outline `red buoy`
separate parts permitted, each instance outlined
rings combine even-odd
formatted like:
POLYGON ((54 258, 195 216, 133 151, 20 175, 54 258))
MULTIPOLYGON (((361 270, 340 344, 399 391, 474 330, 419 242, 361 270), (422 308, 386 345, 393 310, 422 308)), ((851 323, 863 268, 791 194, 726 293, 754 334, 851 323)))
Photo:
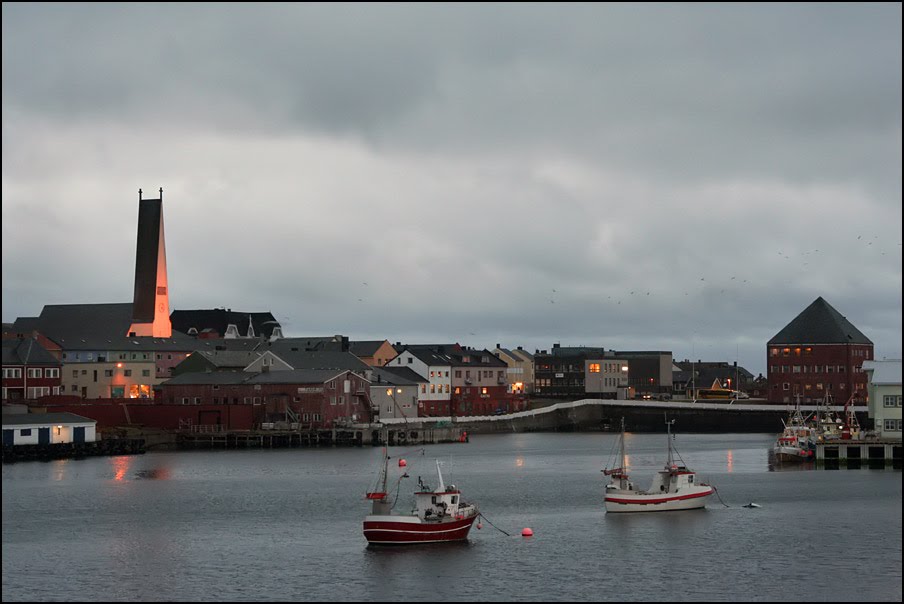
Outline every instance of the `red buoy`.
POLYGON ((399 467, 406 467, 407 465, 407 461, 404 459, 400 459, 398 463, 399 467))
POLYGON ((477 525, 477 529, 479 530, 482 529, 482 523, 478 523, 477 525))
POLYGON ((522 536, 525 537, 529 537, 533 536, 533 532, 531 528, 530 528, 525 527, 522 531, 522 536))

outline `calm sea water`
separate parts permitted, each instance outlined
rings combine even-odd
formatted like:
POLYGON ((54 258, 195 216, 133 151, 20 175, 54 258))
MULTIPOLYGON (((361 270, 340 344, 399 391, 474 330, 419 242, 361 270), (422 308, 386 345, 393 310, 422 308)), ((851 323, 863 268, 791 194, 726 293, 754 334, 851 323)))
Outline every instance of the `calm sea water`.
MULTIPOLYGON (((401 501, 412 501, 418 474, 435 484, 435 459, 443 459, 444 477, 480 506, 487 519, 482 530, 472 529, 468 543, 389 548, 367 547, 361 523, 369 508, 363 494, 374 484, 381 453, 379 448, 149 453, 145 455, 3 465, 2 483, 2 597, 4 601, 332 601, 584 601, 902 601, 902 485, 900 469, 772 469, 767 456, 774 434, 677 434, 676 446, 686 463, 719 490, 702 511, 644 514, 605 514, 603 503, 603 468, 617 438, 613 433, 472 435, 470 443, 426 446, 422 451, 392 447, 390 455, 405 454, 411 477, 400 484, 401 501), (519 536, 523 527, 533 528, 533 538, 519 536), (751 501, 761 508, 742 508, 751 501)), ((645 484, 664 461, 666 435, 630 434, 627 442, 634 479, 645 484)))

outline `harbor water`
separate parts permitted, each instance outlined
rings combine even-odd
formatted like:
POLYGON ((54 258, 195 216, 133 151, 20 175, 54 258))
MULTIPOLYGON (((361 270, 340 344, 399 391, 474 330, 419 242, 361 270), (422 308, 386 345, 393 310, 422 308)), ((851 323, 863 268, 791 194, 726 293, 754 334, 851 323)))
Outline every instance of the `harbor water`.
MULTIPOLYGON (((409 512, 418 478, 436 486, 436 459, 441 460, 445 482, 461 489, 464 499, 477 503, 485 517, 482 530, 474 526, 467 543, 392 547, 367 546, 361 524, 370 507, 364 496, 375 484, 381 460, 380 448, 353 448, 157 452, 141 455, 4 464, 2 480, 2 600, 7 601, 836 601, 902 601, 902 484, 900 468, 864 466, 858 469, 772 464, 768 455, 775 434, 679 434, 673 442, 686 464, 719 491, 700 511, 606 515, 603 505, 604 468, 618 436, 611 433, 532 433, 472 435, 469 443, 390 448, 390 456, 407 460, 408 479, 396 463, 391 465, 390 496, 398 495, 397 512, 409 512), (533 529, 533 537, 520 536, 524 527, 533 529)), ((645 487, 666 460, 666 434, 628 434, 626 442, 632 478, 645 487)))

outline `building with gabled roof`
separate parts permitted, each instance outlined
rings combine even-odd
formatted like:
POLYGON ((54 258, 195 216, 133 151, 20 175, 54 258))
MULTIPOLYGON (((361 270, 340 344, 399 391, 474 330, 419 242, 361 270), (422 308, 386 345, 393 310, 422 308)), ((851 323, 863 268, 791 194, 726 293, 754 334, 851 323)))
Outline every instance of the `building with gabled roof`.
POLYGON ((369 365, 375 367, 381 367, 385 365, 397 355, 398 351, 390 344, 388 340, 377 340, 373 341, 349 341, 349 351, 356 356, 369 365))
POLYGON ((863 361, 873 360, 873 343, 845 317, 822 298, 819 297, 767 342, 767 358, 768 399, 772 402, 791 403, 799 399, 806 404, 830 399, 841 405, 853 397, 854 402, 861 404, 867 400, 867 377, 863 370, 863 361))
POLYGON ((2 400, 33 400, 43 396, 60 394, 62 363, 35 338, 4 338, 2 342, 2 400))

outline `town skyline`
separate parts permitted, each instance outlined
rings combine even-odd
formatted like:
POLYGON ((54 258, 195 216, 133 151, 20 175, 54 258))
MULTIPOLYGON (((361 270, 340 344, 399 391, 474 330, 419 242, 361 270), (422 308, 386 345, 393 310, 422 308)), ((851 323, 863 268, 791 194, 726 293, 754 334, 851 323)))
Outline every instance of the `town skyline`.
POLYGON ((901 357, 901 5, 516 6, 354 5, 351 14, 325 6, 103 6, 3 3, 3 322, 39 314, 44 305, 132 301, 138 189, 163 192, 172 309, 217 308, 274 313, 286 336, 346 335, 353 339, 549 350, 555 344, 627 350, 672 350, 675 360, 736 361, 755 375, 766 371, 766 342, 820 295, 874 342, 876 359, 901 357))

